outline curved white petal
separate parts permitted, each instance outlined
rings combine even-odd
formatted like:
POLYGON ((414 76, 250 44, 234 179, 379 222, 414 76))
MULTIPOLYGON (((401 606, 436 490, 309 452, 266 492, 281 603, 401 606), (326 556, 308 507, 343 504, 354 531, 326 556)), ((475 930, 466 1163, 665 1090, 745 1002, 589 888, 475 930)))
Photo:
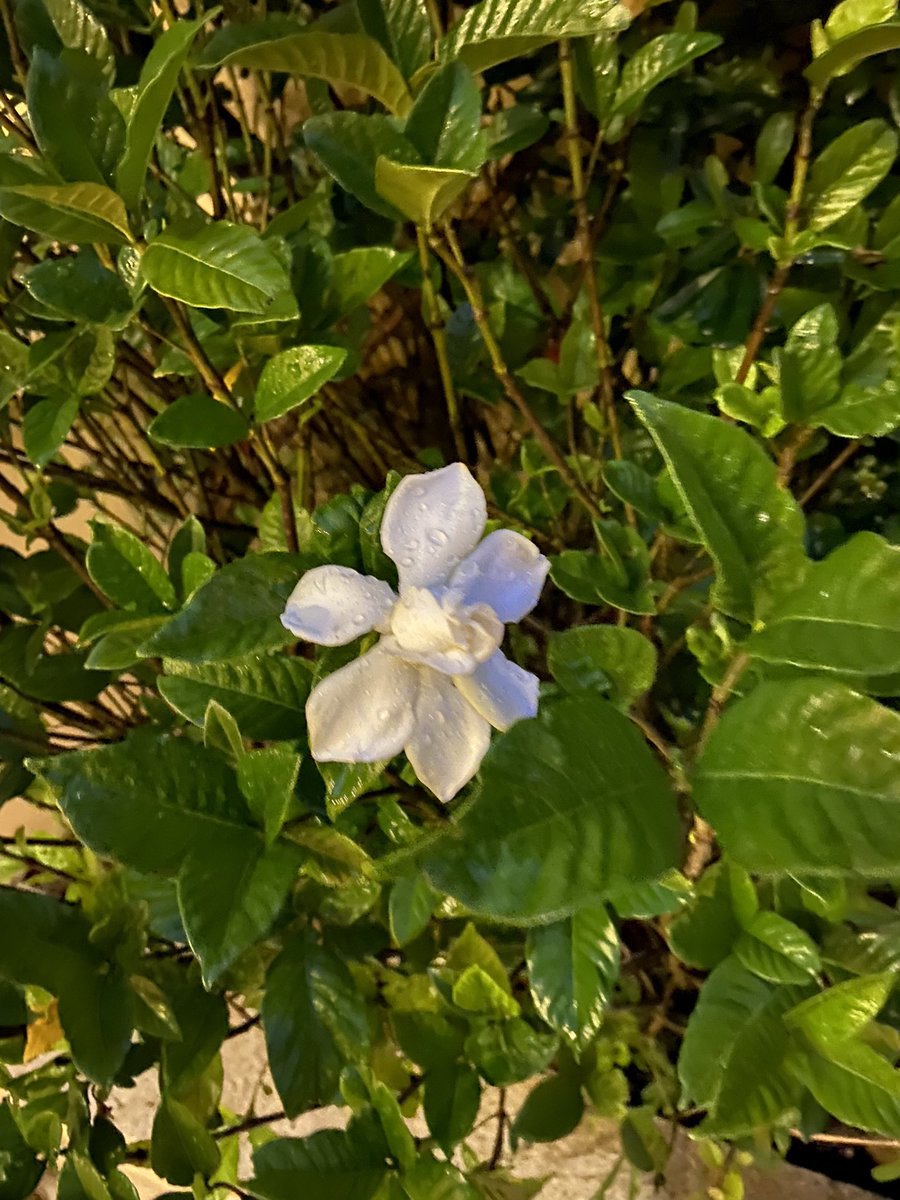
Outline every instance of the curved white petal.
POLYGON ((504 623, 517 622, 536 606, 549 569, 549 561, 531 541, 514 531, 502 529, 491 533, 462 561, 453 574, 450 585, 455 591, 460 591, 465 604, 485 603, 490 606, 504 623))
POLYGON ((499 649, 492 657, 478 666, 472 674, 454 677, 454 682, 457 688, 478 713, 499 730, 504 731, 519 720, 536 716, 538 709, 539 679, 508 659, 499 649))
POLYGON ((420 781, 443 802, 449 801, 475 774, 490 743, 490 726, 463 697, 449 678, 436 672, 424 671, 422 677, 416 704, 415 726, 406 744, 406 753, 420 781))
POLYGON ((455 463, 433 472, 405 477, 390 497, 385 508, 381 531, 382 547, 397 566, 401 587, 434 585, 444 582, 456 566, 476 545, 483 532, 487 514, 484 493, 464 464, 455 463))
POLYGON ((308 570, 301 578, 288 599, 281 620, 286 629, 303 639, 326 646, 344 645, 379 625, 389 614, 397 598, 387 583, 372 576, 363 576, 353 569, 336 565, 325 565, 308 570))
POLYGON ((415 710, 420 671, 377 647, 322 680, 312 691, 305 706, 311 754, 316 761, 373 762, 391 758, 404 747, 415 727, 415 710))

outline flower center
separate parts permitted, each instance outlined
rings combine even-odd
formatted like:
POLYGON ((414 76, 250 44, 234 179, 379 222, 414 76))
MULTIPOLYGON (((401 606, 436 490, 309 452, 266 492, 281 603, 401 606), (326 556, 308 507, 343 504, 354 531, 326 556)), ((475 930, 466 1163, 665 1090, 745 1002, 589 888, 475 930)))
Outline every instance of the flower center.
POLYGON ((410 587, 404 589, 389 618, 390 633, 384 640, 385 648, 408 661, 430 666, 446 674, 469 674, 498 649, 503 637, 504 625, 487 604, 463 605, 458 593, 448 589, 439 599, 428 588, 410 587))

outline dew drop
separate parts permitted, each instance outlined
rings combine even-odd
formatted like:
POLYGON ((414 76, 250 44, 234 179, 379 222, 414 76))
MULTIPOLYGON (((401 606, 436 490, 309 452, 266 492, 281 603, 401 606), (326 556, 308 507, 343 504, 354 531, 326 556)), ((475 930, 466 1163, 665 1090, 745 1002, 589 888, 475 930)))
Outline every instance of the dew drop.
POLYGON ((354 625, 359 627, 365 624, 366 620, 366 615, 362 613, 358 613, 353 616, 352 620, 354 625))
POLYGON ((434 529, 428 532, 428 541, 435 547, 444 547, 448 542, 448 535, 443 529, 434 529))
POLYGON ((399 561, 401 566, 406 567, 411 567, 415 561, 412 557, 408 555, 403 557, 399 561))
POLYGON ((388 720, 390 716, 390 711, 387 707, 383 707, 377 710, 377 716, 378 720, 383 722, 388 720))

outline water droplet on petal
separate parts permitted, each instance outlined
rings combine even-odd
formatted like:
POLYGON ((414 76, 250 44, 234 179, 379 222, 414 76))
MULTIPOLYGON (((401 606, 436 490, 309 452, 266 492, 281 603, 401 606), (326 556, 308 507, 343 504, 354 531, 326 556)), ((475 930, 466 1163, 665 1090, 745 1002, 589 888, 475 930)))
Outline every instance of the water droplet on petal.
POLYGON ((353 624, 359 627, 366 623, 366 615, 363 613, 357 613, 352 617, 353 624))
POLYGON ((449 539, 447 533, 441 529, 434 529, 428 532, 428 541, 435 547, 442 547, 446 545, 449 539))
POLYGON ((383 722, 388 720, 391 714, 389 708, 383 707, 377 710, 377 716, 378 720, 383 722))

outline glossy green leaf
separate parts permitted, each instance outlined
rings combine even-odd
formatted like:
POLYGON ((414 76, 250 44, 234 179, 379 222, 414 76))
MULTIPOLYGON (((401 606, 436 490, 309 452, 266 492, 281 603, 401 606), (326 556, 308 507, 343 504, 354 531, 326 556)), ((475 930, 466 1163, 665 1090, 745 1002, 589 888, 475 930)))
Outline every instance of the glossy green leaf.
POLYGON ((393 113, 402 115, 410 106, 411 97, 403 76, 375 39, 361 33, 336 33, 303 27, 293 20, 279 15, 257 22, 228 26, 217 32, 206 45, 198 60, 198 67, 217 67, 229 65, 265 71, 281 71, 290 74, 324 79, 333 84, 352 86, 372 96, 393 113))
POLYGON ((237 764, 238 784, 252 814, 263 829, 267 843, 274 842, 294 804, 294 795, 301 759, 288 745, 277 745, 242 753, 237 764))
POLYGON ((126 322, 132 310, 132 302, 128 291, 117 275, 103 267, 92 249, 86 249, 77 254, 58 259, 48 259, 29 269, 22 278, 28 290, 37 300, 70 319, 119 328, 126 322))
POLYGON ((812 872, 830 875, 846 872, 876 876, 892 876, 900 859, 900 831, 893 817, 900 795, 900 785, 894 765, 900 752, 900 716, 841 684, 818 678, 762 684, 726 712, 710 738, 696 771, 693 797, 730 856, 751 871, 767 874, 812 872))
POLYGON ((315 1200, 370 1200, 380 1188, 387 1170, 383 1152, 379 1154, 378 1149, 344 1130, 322 1130, 302 1139, 279 1138, 256 1149, 253 1156, 254 1176, 244 1184, 251 1194, 263 1200, 294 1200, 299 1195, 315 1200))
POLYGON ((873 118, 850 127, 833 140, 812 163, 808 184, 808 228, 817 231, 827 229, 847 213, 878 185, 890 169, 897 155, 898 139, 896 132, 881 119, 873 118))
POLYGON ((176 1185, 191 1185, 196 1173, 208 1177, 218 1168, 220 1157, 217 1143, 187 1106, 170 1097, 164 1096, 154 1119, 150 1143, 150 1164, 157 1175, 176 1185))
POLYGON ((85 663, 86 669, 97 670, 123 670, 138 663, 141 657, 139 649, 149 636, 167 622, 167 616, 149 616, 128 620, 97 640, 91 650, 85 663))
POLYGON ((0 412, 4 409, 9 401, 24 384, 27 378, 29 354, 27 345, 5 330, 0 330, 0 412))
POLYGON ((803 546, 804 517, 792 496, 776 484, 775 465, 748 433, 719 419, 662 401, 639 391, 628 394, 635 411, 653 436, 691 518, 716 566, 716 579, 712 592, 714 603, 725 613, 745 621, 767 614, 778 596, 802 580, 807 564, 803 546))
POLYGON ((357 7, 361 24, 365 33, 379 42, 390 58, 397 64, 405 78, 410 79, 418 69, 427 63, 431 54, 432 28, 426 7, 422 0, 358 0, 357 7))
POLYGON ((0 187, 0 215, 12 222, 66 243, 104 243, 117 245, 131 241, 125 206, 116 194, 101 184, 88 182, 57 184, 24 184, 0 187))
POLYGON ((381 114, 364 115, 347 111, 312 116, 304 123, 303 134, 306 144, 337 183, 373 211, 392 220, 399 218, 398 210, 375 189, 376 163, 381 156, 395 161, 414 163, 418 157, 415 149, 400 131, 393 120, 381 114))
POLYGON ((248 227, 218 221, 208 226, 171 228, 160 234, 149 243, 141 259, 141 271, 148 284, 159 293, 195 307, 215 307, 263 314, 279 294, 289 290, 289 282, 284 267, 269 245, 248 227))
POLYGON ((839 391, 842 360, 837 344, 838 324, 834 308, 829 304, 822 304, 805 313, 792 327, 780 356, 780 380, 783 414, 788 421, 804 424, 815 423, 814 416, 819 409, 826 408, 836 398, 839 391))
POLYGON ((93 540, 87 551, 86 562, 88 570, 98 587, 119 607, 127 610, 150 613, 159 612, 175 606, 176 600, 174 587, 160 562, 141 540, 125 529, 106 521, 97 520, 92 523, 93 540))
POLYGON ((543 922, 562 918, 601 899, 605 888, 618 881, 656 878, 678 860, 680 836, 674 798, 665 777, 634 725, 609 703, 597 697, 584 695, 544 706, 537 720, 520 723, 494 744, 482 767, 480 793, 427 852, 424 866, 431 882, 476 912, 519 923, 543 922), (605 797, 602 806, 595 802, 599 792, 605 797))
POLYGON ((432 74, 417 97, 404 125, 404 133, 426 164, 475 173, 480 168, 485 155, 485 140, 481 130, 481 96, 472 73, 461 62, 449 62, 432 74))
POLYGON ((755 147, 755 176, 758 183, 767 184, 774 182, 793 145, 796 127, 796 118, 792 112, 778 112, 771 115, 761 128, 755 147))
POLYGON ((28 408, 23 421, 22 432, 25 451, 31 462, 38 466, 43 466, 53 458, 66 438, 79 412, 79 397, 60 394, 37 402, 28 408))
POLYGON ((594 625, 571 628, 551 635, 548 650, 548 666, 554 678, 565 690, 573 693, 587 689, 596 689, 610 694, 617 701, 627 705, 651 688, 656 672, 657 655, 653 644, 636 630, 610 625, 594 625))
POLYGON ((838 984, 809 998, 784 1015, 784 1020, 789 1029, 801 1031, 827 1056, 831 1048, 860 1033, 877 1015, 887 1002, 897 980, 897 974, 892 971, 879 974, 864 975, 838 984))
POLYGON ((587 36, 604 31, 611 33, 626 27, 630 19, 628 11, 614 0, 515 0, 478 0, 440 43, 440 55, 443 60, 459 59, 475 73, 480 73, 501 62, 530 53, 553 41, 563 38, 587 36))
POLYGON ((375 186, 377 193, 417 225, 429 229, 462 194, 475 175, 471 171, 449 168, 407 164, 382 156, 377 159, 375 170, 375 186))
POLYGON ((604 907, 579 910, 565 920, 529 930, 526 951, 531 991, 538 1012, 545 1021, 579 1048, 587 1044, 601 1028, 619 971, 619 939, 614 925, 604 907))
POLYGON ((116 169, 116 189, 130 209, 138 203, 157 133, 175 89, 179 74, 193 40, 205 22, 201 20, 187 20, 182 18, 165 30, 154 43, 141 68, 134 105, 127 124, 124 150, 116 169))
POLYGON ((315 943, 309 935, 290 939, 268 971, 262 1012, 269 1058, 277 1090, 288 1115, 294 1116, 317 1104, 334 1102, 340 1072, 345 1062, 354 1062, 364 1057, 370 1040, 365 1004, 347 967, 332 951, 315 943))
POLYGON ((887 379, 871 388, 851 382, 844 387, 836 400, 829 406, 816 411, 812 417, 810 423, 822 427, 840 437, 857 438, 872 436, 882 436, 894 430, 900 423, 900 383, 892 379, 887 379))
POLYGON ((183 448, 215 448, 230 445, 245 438, 248 433, 248 426, 244 417, 238 412, 204 393, 179 397, 167 406, 148 426, 148 434, 156 441, 166 445, 183 448))
POLYGON ((722 40, 717 34, 694 32, 690 33, 670 32, 658 36, 643 44, 628 60, 623 68, 612 106, 612 114, 620 116, 629 116, 638 110, 652 90, 665 80, 676 74, 693 61, 716 48, 722 40))
POLYGON ((791 1056, 790 1068, 799 1081, 808 1088, 819 1103, 830 1113, 852 1127, 893 1138, 900 1136, 900 1072, 866 1043, 849 1040, 829 1047, 827 1055, 812 1049, 791 1056))
POLYGON ((762 978, 777 983, 804 984, 821 969, 821 961, 815 944, 807 933, 792 922, 774 912, 758 912, 751 919, 734 944, 734 955, 745 968, 762 978))
POLYGON ((307 401, 329 380, 338 372, 346 357, 346 350, 333 346, 301 345, 283 351, 268 361, 262 371, 256 393, 255 410, 257 419, 263 422, 283 416, 307 401))
POLYGON ((382 288, 389 280, 409 262, 411 255, 386 246, 355 247, 334 256, 331 266, 330 293, 340 313, 349 313, 363 304, 382 288))
POLYGON ((246 736, 255 740, 293 740, 302 737, 305 726, 304 708, 311 684, 311 673, 306 662, 300 659, 253 654, 245 658, 236 658, 229 662, 195 663, 170 659, 164 661, 164 673, 158 681, 159 691, 174 709, 195 725, 202 726, 206 709, 211 698, 217 700, 231 713, 246 736))
POLYGON ((833 78, 847 71, 868 57, 900 48, 900 22, 891 22, 860 29, 842 38, 817 58, 805 71, 807 78, 818 87, 823 87, 833 78))
POLYGON ((896 15, 897 7, 896 0, 841 0, 832 10, 824 26, 825 35, 832 42, 846 37, 860 29, 881 23, 896 15))
POLYGON ((832 672, 852 681, 856 677, 862 690, 868 690, 866 679, 900 672, 900 550, 872 532, 858 533, 820 562, 813 564, 805 582, 778 605, 764 627, 753 634, 747 644, 748 653, 769 663, 788 664, 810 670, 832 672))
POLYGON ((678 1073, 682 1088, 682 1103, 708 1110, 701 1128, 711 1136, 741 1136, 784 1117, 799 1105, 801 1089, 784 1067, 790 1039, 782 1017, 803 995, 797 988, 775 987, 757 978, 733 959, 727 959, 708 977, 688 1024, 678 1060, 678 1073))
POLYGON ((238 659, 282 646, 293 638, 281 627, 279 619, 287 599, 303 570, 296 556, 274 553, 250 555, 225 566, 195 592, 184 609, 164 628, 147 641, 143 649, 144 656, 159 656, 196 664, 238 659))
POLYGON ((566 594, 583 603, 602 606, 610 605, 628 612, 649 615, 656 609, 649 587, 649 554, 646 544, 637 532, 613 520, 606 520, 595 523, 602 550, 598 553, 568 549, 551 558, 550 578, 566 594))

